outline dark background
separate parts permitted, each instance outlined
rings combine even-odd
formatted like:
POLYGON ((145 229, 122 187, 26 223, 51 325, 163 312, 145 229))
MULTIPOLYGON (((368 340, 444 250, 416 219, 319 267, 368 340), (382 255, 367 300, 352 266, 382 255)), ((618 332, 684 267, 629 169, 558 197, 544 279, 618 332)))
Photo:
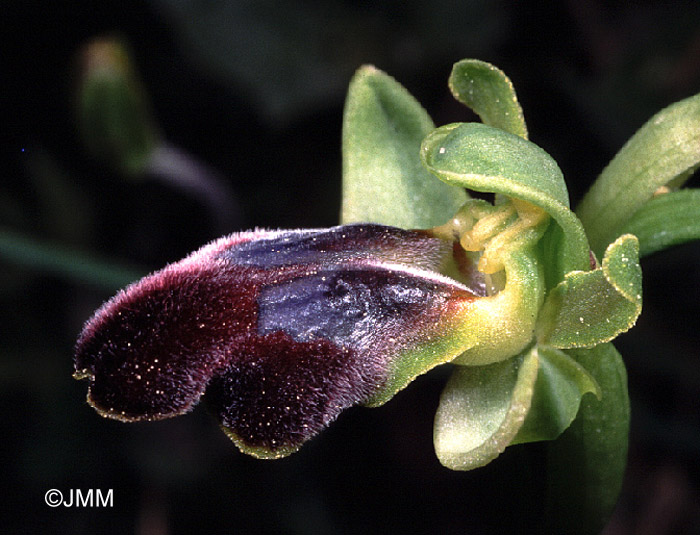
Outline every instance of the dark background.
MULTIPOLYGON (((369 62, 395 76, 425 105, 437 124, 474 118, 450 97, 446 83, 452 63, 467 56, 487 60, 501 67, 515 83, 532 139, 556 158, 566 177, 574 203, 627 138, 659 108, 700 91, 700 5, 696 2, 517 2, 385 1, 366 3, 171 1, 6 2, 0 22, 2 41, 2 172, 0 180, 0 232, 10 230, 53 247, 66 247, 145 272, 180 258, 209 240, 228 232, 255 227, 331 226, 337 222, 340 198, 340 133, 344 93, 354 69, 369 62), (116 33, 129 43, 160 128, 167 140, 222 175, 234 197, 224 218, 188 194, 156 177, 127 178, 87 154, 77 135, 73 110, 76 53, 92 38, 116 33)), ((158 423, 127 425, 101 418, 83 402, 87 385, 72 380, 72 346, 83 322, 115 289, 47 270, 35 259, 0 256, 0 409, 2 474, 0 529, 3 533, 408 533, 512 533, 532 530, 541 508, 541 446, 513 447, 486 468, 461 474, 440 467, 432 450, 432 419, 448 369, 435 369, 379 409, 353 408, 298 453, 280 461, 259 461, 240 454, 202 406, 189 415, 158 423), (48 508, 43 494, 50 489, 114 489, 114 508, 48 508)), ((628 363, 633 413, 629 469, 619 505, 606 534, 700 532, 700 352, 698 342, 700 247, 690 244, 645 259, 644 313, 633 331, 615 342, 628 363)))

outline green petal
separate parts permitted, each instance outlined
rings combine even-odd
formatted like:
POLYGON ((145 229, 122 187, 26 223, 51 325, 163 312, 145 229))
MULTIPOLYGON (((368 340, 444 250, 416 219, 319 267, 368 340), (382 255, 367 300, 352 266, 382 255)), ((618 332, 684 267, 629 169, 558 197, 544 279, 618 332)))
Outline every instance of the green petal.
POLYGON ((498 193, 513 198, 524 200, 543 209, 552 216, 561 228, 561 232, 549 231, 551 237, 548 242, 552 251, 548 279, 558 282, 568 271, 589 269, 589 252, 587 240, 580 222, 569 208, 568 193, 560 170, 552 158, 541 148, 522 138, 499 129, 477 123, 449 124, 434 130, 424 141, 421 148, 421 156, 426 167, 446 183, 460 186, 477 191, 498 193))
POLYGON ((538 320, 537 337, 540 342, 558 348, 588 347, 611 340, 632 326, 641 312, 642 302, 642 279, 638 256, 638 241, 634 235, 623 235, 607 248, 601 268, 588 272, 575 271, 567 274, 565 279, 549 293, 538 320))
POLYGON ((453 95, 456 99, 470 108, 479 115, 484 124, 498 128, 527 139, 528 135, 522 109, 517 99, 514 87, 509 78, 499 69, 489 63, 473 59, 466 59, 456 63, 453 67, 448 84, 453 95))
POLYGON ((343 196, 341 219, 342 223, 361 222, 373 222, 405 228, 429 228, 445 223, 468 198, 461 188, 447 185, 437 180, 422 167, 419 156, 420 142, 434 127, 432 120, 416 100, 393 78, 371 66, 365 66, 358 70, 350 84, 344 115, 342 147, 343 151, 343 196))
POLYGON ((434 430, 434 443, 437 456, 443 465, 454 470, 470 470, 487 464, 501 453, 512 441, 522 426, 529 409, 538 372, 538 357, 536 351, 530 350, 520 356, 487 366, 473 367, 457 367, 444 389, 436 415, 434 430))
POLYGON ((621 357, 612 344, 608 343, 589 349, 567 350, 567 354, 574 358, 592 374, 602 389, 603 396, 600 401, 591 396, 584 397, 577 417, 560 438, 550 443, 548 454, 548 473, 549 483, 545 518, 548 523, 546 533, 588 534, 599 533, 607 521, 615 505, 622 483, 627 457, 630 410, 625 367, 621 357))
POLYGON ((586 369, 562 351, 540 345, 537 349, 540 364, 531 407, 522 427, 511 444, 555 439, 569 426, 576 416, 583 395, 590 392, 601 398, 600 388, 595 380, 586 369))
POLYGON ((678 187, 687 179, 700 162, 700 95, 696 95, 665 108, 650 119, 623 147, 604 170, 581 202, 577 212, 586 229, 593 250, 598 254, 621 233, 623 228, 636 212, 648 201, 660 187, 667 185, 678 187))
POLYGON ((689 241, 700 239, 700 190, 692 189, 686 189, 659 195, 653 198, 634 214, 630 221, 622 228, 622 232, 636 235, 640 243, 640 256, 642 257, 660 250, 689 241))

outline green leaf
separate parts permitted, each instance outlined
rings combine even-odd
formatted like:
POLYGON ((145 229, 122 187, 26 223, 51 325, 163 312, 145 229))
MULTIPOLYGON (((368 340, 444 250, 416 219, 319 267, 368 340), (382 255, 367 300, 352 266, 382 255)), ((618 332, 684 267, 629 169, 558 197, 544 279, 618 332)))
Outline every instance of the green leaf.
POLYGON ((416 100, 394 79, 372 66, 365 66, 358 71, 351 81, 345 108, 342 139, 343 157, 343 195, 341 218, 342 223, 361 222, 374 222, 406 228, 429 228, 445 223, 468 198, 461 188, 447 185, 437 180, 421 166, 419 155, 421 141, 434 127, 432 120, 416 100))
POLYGON ((529 410, 538 372, 538 355, 532 348, 517 357, 486 366, 470 367, 460 366, 456 368, 442 393, 434 425, 434 443, 437 456, 443 465, 454 470, 470 470, 487 464, 501 453, 512 441, 521 427, 529 410))
POLYGON ((564 280, 549 293, 538 318, 537 337, 539 342, 559 348, 589 347, 610 340, 632 327, 641 311, 642 303, 642 278, 638 255, 638 241, 636 237, 628 234, 620 237, 607 248, 601 267, 593 271, 585 272, 577 271, 567 274, 564 280))
POLYGON ((421 157, 426 168, 447 183, 482 192, 491 192, 526 201, 541 208, 551 215, 561 228, 561 232, 548 242, 552 250, 550 270, 553 274, 547 278, 559 282, 567 272, 575 270, 585 270, 589 268, 589 251, 587 239, 580 222, 569 208, 568 192, 560 170, 552 158, 542 149, 529 141, 500 129, 477 123, 463 123, 443 126, 430 133, 423 142, 421 149, 421 157))
POLYGON ((622 232, 636 235, 640 243, 640 256, 642 257, 660 250, 689 241, 700 239, 700 190, 692 189, 671 192, 655 196, 636 212, 623 228, 622 232))
POLYGON ((636 212, 649 200, 660 187, 667 185, 678 187, 688 178, 700 162, 700 95, 696 95, 665 108, 650 119, 623 147, 603 171, 577 208, 577 212, 586 229, 593 251, 598 254, 621 233, 623 228, 636 212))
POLYGON ((547 524, 544 533, 597 534, 606 523, 616 503, 623 479, 627 456, 630 410, 625 367, 621 357, 612 344, 606 343, 591 349, 578 349, 565 351, 592 374, 600 386, 603 395, 600 401, 590 396, 583 397, 577 418, 560 438, 550 443, 548 450, 548 475, 547 508, 544 518, 547 524))
POLYGON ((539 370, 530 409, 522 427, 511 444, 555 439, 569 426, 576 416, 583 395, 590 392, 600 398, 602 394, 597 383, 586 369, 562 351, 544 346, 536 347, 539 358, 539 370))
POLYGON ((480 117, 484 124, 498 128, 527 139, 528 135, 522 109, 518 101, 512 82, 500 69, 486 62, 473 59, 466 59, 456 63, 453 67, 448 83, 450 90, 456 99, 470 108, 480 117))

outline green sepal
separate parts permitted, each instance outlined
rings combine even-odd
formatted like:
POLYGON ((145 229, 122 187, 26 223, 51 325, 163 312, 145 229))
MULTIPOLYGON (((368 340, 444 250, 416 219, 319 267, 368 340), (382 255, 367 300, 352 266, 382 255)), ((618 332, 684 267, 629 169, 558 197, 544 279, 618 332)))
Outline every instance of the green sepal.
POLYGON ((455 470, 469 470, 485 465, 495 458, 509 445, 556 438, 569 426, 576 416, 583 394, 591 392, 600 398, 600 389, 594 378, 580 365, 561 351, 551 348, 533 346, 515 358, 484 366, 456 367, 442 394, 435 421, 434 436, 436 453, 442 465, 455 470))
POLYGON ((593 393, 599 400, 602 394, 600 388, 595 380, 587 370, 561 350, 539 345, 536 349, 539 359, 539 369, 530 409, 524 423, 511 445, 522 443, 555 439, 572 423, 579 409, 582 397, 585 393, 593 393))
POLYGON ((393 78, 372 66, 365 66, 359 69, 351 81, 345 106, 342 137, 343 175, 341 223, 372 222, 406 228, 429 228, 445 223, 468 198, 463 189, 445 184, 437 180, 422 167, 419 156, 421 141, 434 127, 432 120, 418 102, 393 78))
POLYGON ((586 229, 593 251, 598 254, 621 233, 623 228, 637 211, 663 186, 678 187, 689 178, 700 162, 700 94, 673 104, 654 115, 623 147, 603 171, 577 208, 577 212, 586 229))
POLYGON ((421 149, 421 157, 426 168, 447 183, 482 192, 490 192, 526 201, 544 210, 555 220, 562 230, 559 234, 554 233, 555 239, 548 240, 549 246, 559 253, 551 255, 552 264, 548 266, 548 281, 559 281, 570 271, 588 269, 590 264, 588 243, 581 223, 569 208, 568 192, 561 172, 554 160, 540 147, 522 138, 499 129, 478 123, 458 123, 440 127, 429 134, 423 142, 421 149))
POLYGON ((529 410, 538 373, 538 359, 536 351, 531 349, 514 358, 484 366, 457 366, 442 393, 434 424, 434 444, 438 459, 446 467, 455 470, 470 470, 487 464, 501 453, 512 441, 521 427, 529 410))
POLYGON ((481 119, 484 124, 498 128, 527 139, 528 135, 522 109, 517 99, 514 87, 510 79, 501 70, 489 63, 474 59, 465 59, 454 64, 448 83, 450 89, 455 99, 472 109, 481 119))
POLYGON ((629 234, 620 237, 606 249, 601 268, 587 272, 576 271, 567 274, 564 280, 549 293, 538 318, 537 336, 538 342, 559 348, 591 347, 600 343, 609 341, 633 326, 642 309, 642 278, 638 252, 639 246, 637 238, 629 234))
POLYGON ((547 508, 544 515, 545 526, 544 533, 588 534, 599 533, 606 523, 616 503, 622 484, 627 458, 630 411, 626 371, 622 358, 610 342, 590 349, 574 349, 566 351, 567 355, 575 359, 590 372, 601 388, 603 395, 599 401, 594 396, 585 396, 582 400, 578 415, 569 428, 556 440, 548 444, 548 469, 547 508))
POLYGON ((654 197, 635 213, 623 228, 621 232, 634 234, 638 237, 640 245, 640 257, 689 241, 700 239, 700 190, 694 189, 686 189, 662 194, 654 197))

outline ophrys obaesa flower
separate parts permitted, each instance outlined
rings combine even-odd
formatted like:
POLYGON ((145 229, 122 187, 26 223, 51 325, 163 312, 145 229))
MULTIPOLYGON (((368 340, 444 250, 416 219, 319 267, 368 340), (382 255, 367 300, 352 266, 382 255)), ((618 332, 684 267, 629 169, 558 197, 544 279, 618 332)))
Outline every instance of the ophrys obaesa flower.
MULTIPOLYGON (((90 380, 88 400, 102 415, 125 421, 162 419, 187 412, 203 397, 226 432, 244 453, 272 459, 293 453, 352 404, 382 405, 419 375, 440 364, 453 363, 454 371, 444 390, 435 419, 434 436, 437 457, 448 468, 466 470, 489 463, 510 444, 555 439, 571 426, 565 439, 552 442, 552 463, 568 462, 586 472, 586 483, 552 498, 581 494, 583 515, 598 523, 615 501, 625 463, 629 409, 624 366, 610 341, 633 325, 641 311, 642 293, 638 249, 647 247, 653 229, 643 208, 648 204, 653 215, 673 209, 650 202, 660 186, 676 189, 700 160, 695 142, 700 106, 695 96, 661 112, 622 150, 584 200, 580 220, 571 209, 566 185, 557 164, 543 149, 528 141, 523 115, 508 77, 490 64, 468 59, 455 65, 449 83, 454 96, 478 113, 483 122, 434 126, 424 110, 396 81, 373 67, 362 67, 350 84, 343 131, 343 226, 328 229, 244 232, 227 236, 129 286, 98 310, 79 336, 75 361, 76 377, 90 380), (468 192, 481 192, 491 199, 471 198, 468 192), (663 168, 656 164, 659 151, 665 157, 663 168)), ((699 236, 698 224, 688 231, 665 230, 672 243, 699 236)))

